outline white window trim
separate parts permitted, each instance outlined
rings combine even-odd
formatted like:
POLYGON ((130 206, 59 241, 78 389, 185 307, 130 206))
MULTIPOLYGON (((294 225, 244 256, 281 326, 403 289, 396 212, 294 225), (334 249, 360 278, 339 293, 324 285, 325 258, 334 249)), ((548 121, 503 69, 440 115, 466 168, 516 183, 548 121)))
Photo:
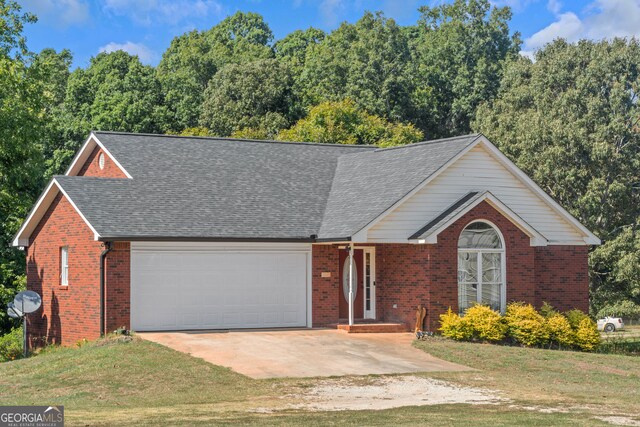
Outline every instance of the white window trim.
POLYGON ((60 286, 69 286, 69 246, 62 246, 60 249, 60 286))
POLYGON ((482 272, 482 253, 497 253, 501 254, 501 273, 502 281, 500 289, 500 312, 504 315, 506 308, 506 286, 507 282, 506 259, 506 246, 504 237, 499 228, 491 221, 483 219, 478 219, 467 223, 461 232, 474 223, 484 223, 489 225, 492 227, 499 237, 501 242, 501 248, 458 248, 457 253, 474 253, 478 254, 477 259, 477 278, 476 282, 461 282, 457 279, 458 289, 459 293, 459 284, 468 284, 477 283, 476 296, 476 303, 482 303, 482 272))

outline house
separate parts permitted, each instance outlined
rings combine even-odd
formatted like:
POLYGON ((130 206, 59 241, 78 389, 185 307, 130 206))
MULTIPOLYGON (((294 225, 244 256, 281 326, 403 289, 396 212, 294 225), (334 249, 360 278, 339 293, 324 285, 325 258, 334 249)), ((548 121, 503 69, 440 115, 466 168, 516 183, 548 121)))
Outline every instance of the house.
POLYGON ((140 331, 251 328, 312 327, 369 320, 399 323, 412 328, 418 303, 427 306, 426 328, 436 330, 439 315, 450 307, 460 311, 477 301, 503 311, 508 301, 525 301, 539 306, 545 301, 562 310, 588 308, 588 249, 600 241, 502 154, 484 135, 470 135, 391 148, 101 132, 92 132, 64 176, 53 177, 12 242, 26 251, 28 288, 41 294, 44 308, 30 319, 30 336, 64 344, 93 338, 122 326, 140 331))

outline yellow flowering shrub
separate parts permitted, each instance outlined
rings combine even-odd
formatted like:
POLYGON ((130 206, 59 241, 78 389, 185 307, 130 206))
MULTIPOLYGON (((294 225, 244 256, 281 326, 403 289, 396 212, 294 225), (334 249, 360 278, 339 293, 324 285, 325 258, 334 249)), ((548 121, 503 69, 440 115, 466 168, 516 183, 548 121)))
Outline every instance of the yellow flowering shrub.
POLYGON ((498 342, 504 340, 507 330, 507 326, 503 320, 499 312, 492 310, 489 306, 476 304, 467 309, 463 318, 472 330, 473 338, 483 341, 498 342))
POLYGON ((601 345, 601 339, 595 322, 589 318, 585 318, 580 322, 575 334, 575 344, 584 351, 595 351, 601 345))
POLYGON ((460 317, 457 313, 454 313, 450 307, 446 313, 440 315, 440 323, 441 325, 439 329, 443 336, 457 340, 467 340, 471 339, 473 335, 473 331, 469 324, 466 322, 465 318, 460 317))
POLYGON ((539 314, 531 304, 517 303, 512 303, 507 306, 505 318, 508 328, 508 334, 517 342, 527 346, 543 346, 547 344, 549 340, 549 332, 546 327, 544 317, 539 314))
POLYGON ((566 317, 558 313, 550 315, 546 320, 546 325, 548 332, 550 341, 556 344, 561 348, 571 348, 575 343, 575 335, 574 331, 566 317))

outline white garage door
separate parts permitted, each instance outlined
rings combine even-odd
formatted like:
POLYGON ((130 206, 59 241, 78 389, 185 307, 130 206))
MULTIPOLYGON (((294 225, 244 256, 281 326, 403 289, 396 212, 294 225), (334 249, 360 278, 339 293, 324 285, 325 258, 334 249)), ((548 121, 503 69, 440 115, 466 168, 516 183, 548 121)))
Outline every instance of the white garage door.
POLYGON ((301 327, 307 326, 307 310, 308 276, 310 245, 270 244, 245 244, 153 243, 133 242, 131 249, 131 328, 140 331, 165 330, 301 327))

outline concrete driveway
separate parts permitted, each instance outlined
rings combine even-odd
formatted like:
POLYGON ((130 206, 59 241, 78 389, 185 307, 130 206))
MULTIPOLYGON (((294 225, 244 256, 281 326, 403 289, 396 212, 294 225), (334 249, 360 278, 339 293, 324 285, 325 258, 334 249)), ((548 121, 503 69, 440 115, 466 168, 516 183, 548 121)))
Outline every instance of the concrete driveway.
POLYGON ((189 354, 214 364, 228 367, 240 373, 253 378, 338 376, 351 375, 388 374, 443 371, 462 371, 471 369, 464 366, 444 361, 412 347, 413 333, 352 334, 332 329, 302 329, 298 330, 272 330, 217 332, 196 331, 192 332, 151 332, 138 334, 143 338, 189 354))

